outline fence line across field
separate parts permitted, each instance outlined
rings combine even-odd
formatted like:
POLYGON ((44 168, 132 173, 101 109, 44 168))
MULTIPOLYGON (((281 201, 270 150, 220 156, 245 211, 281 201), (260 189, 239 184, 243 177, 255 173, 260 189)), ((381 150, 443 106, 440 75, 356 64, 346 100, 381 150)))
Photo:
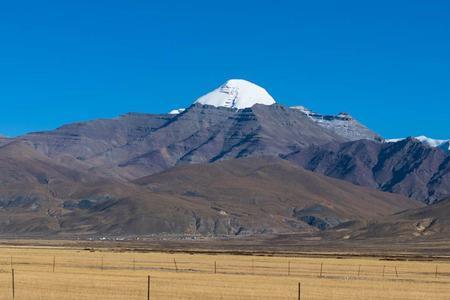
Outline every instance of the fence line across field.
MULTIPOLYGON (((426 276, 430 282, 440 276, 441 283, 449 284, 449 264, 443 264, 441 268, 448 271, 439 275, 439 265, 430 265, 430 272, 416 272, 407 266, 399 266, 395 264, 388 265, 383 262, 371 265, 351 264, 335 264, 323 262, 315 263, 287 260, 284 266, 277 267, 264 265, 265 261, 250 259, 248 261, 242 260, 240 264, 234 262, 229 264, 215 260, 208 263, 203 262, 198 264, 211 267, 206 271, 197 271, 191 268, 196 262, 179 259, 175 257, 168 257, 167 260, 154 260, 152 261, 168 268, 159 268, 155 270, 179 273, 183 271, 187 275, 192 272, 219 274, 234 274, 252 276, 282 274, 277 276, 300 277, 312 276, 325 279, 329 278, 345 280, 357 280, 361 278, 369 280, 406 280, 401 274, 415 275, 417 281, 421 281, 426 276), (295 272, 300 267, 310 267, 306 273, 295 272), (370 277, 364 276, 365 269, 370 269, 370 277), (274 268, 277 273, 266 273, 274 268), (227 269, 227 272, 221 272, 221 263, 223 269, 227 269), (279 271, 284 270, 284 275, 279 271)), ((58 272, 62 272, 66 275, 71 274, 81 274, 73 270, 84 268, 90 264, 84 264, 73 257, 69 257, 69 263, 63 261, 68 257, 43 257, 47 262, 38 262, 28 261, 26 256, 11 257, 14 264, 3 263, 2 267, 15 266, 10 269, 11 275, 11 299, 20 298, 20 289, 31 288, 39 292, 39 283, 30 287, 22 278, 29 273, 37 274, 44 273, 57 273, 53 276, 58 276, 58 272), (28 267, 36 267, 40 268, 30 271, 28 267)), ((142 295, 142 299, 157 299, 161 297, 175 298, 182 297, 182 291, 162 291, 161 286, 165 287, 177 283, 178 287, 185 285, 193 285, 192 281, 189 276, 181 278, 168 278, 141 274, 147 269, 136 269, 140 272, 131 272, 128 279, 141 291, 137 294, 142 295)), ((90 274, 98 285, 110 282, 114 273, 107 274, 109 270, 130 270, 138 267, 140 263, 149 264, 144 260, 115 260, 111 256, 108 260, 104 255, 89 259, 93 270, 101 271, 97 273, 81 273, 86 275, 86 287, 92 285, 90 274), (116 261, 117 267, 113 268, 116 261)), ((283 297, 270 294, 272 289, 268 288, 259 288, 258 292, 262 295, 271 295, 266 297, 255 296, 255 299, 287 299, 283 297)), ((200 290, 210 288, 210 282, 207 278, 200 280, 196 279, 195 287, 200 290)), ((303 287, 299 281, 298 286, 292 286, 292 299, 300 299, 303 287)), ((241 293, 226 292, 227 297, 238 297, 241 293)), ((118 293, 123 293, 124 298, 128 296, 129 291, 123 291, 119 288, 118 293)), ((249 285, 247 292, 253 288, 249 285)), ((78 287, 83 288, 82 284, 78 287)))
MULTIPOLYGON (((182 282, 186 280, 186 284, 192 285, 190 278, 179 279, 169 278, 164 278, 156 276, 139 276, 141 275, 133 277, 136 286, 140 286, 142 299, 149 299, 158 299, 161 297, 177 298, 183 296, 182 291, 164 291, 157 287, 162 286, 169 286, 177 283, 178 288, 183 286, 182 282)), ((26 271, 16 273, 14 269, 11 270, 12 282, 11 280, 12 288, 12 294, 11 299, 15 299, 16 294, 20 296, 21 288, 27 289, 30 288, 24 281, 21 281, 21 275, 25 275, 26 271), (19 288, 15 289, 15 282, 19 283, 19 288)), ((256 299, 286 299, 286 296, 279 296, 271 294, 271 288, 258 288, 260 294, 254 298, 256 299), (266 296, 260 296, 262 295, 268 295, 266 296)), ((210 283, 207 279, 201 280, 196 279, 195 286, 199 291, 210 287, 210 283)), ((301 299, 302 287, 300 282, 299 282, 296 290, 294 285, 291 290, 292 294, 292 299, 301 299)), ((106 274, 104 278, 96 278, 97 283, 108 283, 111 279, 106 274)), ((241 292, 232 293, 227 291, 226 295, 229 297, 236 297, 235 300, 239 296, 241 292)), ((118 287, 117 295, 127 296, 126 291, 121 291, 120 287, 118 287)), ((37 285, 33 286, 33 290, 37 291, 41 289, 38 283, 37 285)), ((92 284, 88 276, 87 279, 86 284, 92 284)), ((84 288, 81 284, 78 288, 84 288)), ((248 290, 253 289, 249 285, 248 290)), ((241 287, 241 291, 245 289, 241 287)), ((41 292, 45 292, 44 288, 41 292)), ((135 295, 134 297, 139 297, 135 295)))
POLYGON ((172 258, 167 260, 123 259, 101 255, 97 257, 69 257, 61 256, 43 257, 38 261, 31 261, 25 256, 13 256, 0 258, 0 269, 21 269, 25 270, 29 267, 40 267, 56 273, 61 269, 100 269, 101 271, 118 270, 150 271, 154 270, 165 271, 225 274, 260 275, 283 276, 308 276, 319 277, 336 276, 366 278, 408 279, 414 277, 418 277, 450 280, 450 268, 448 264, 444 264, 447 270, 441 272, 438 265, 430 265, 430 270, 418 272, 415 268, 399 264, 374 264, 370 265, 358 264, 339 264, 333 263, 296 261, 291 258, 280 264, 281 260, 273 262, 269 260, 257 259, 242 260, 238 262, 227 263, 219 260, 209 262, 172 258))

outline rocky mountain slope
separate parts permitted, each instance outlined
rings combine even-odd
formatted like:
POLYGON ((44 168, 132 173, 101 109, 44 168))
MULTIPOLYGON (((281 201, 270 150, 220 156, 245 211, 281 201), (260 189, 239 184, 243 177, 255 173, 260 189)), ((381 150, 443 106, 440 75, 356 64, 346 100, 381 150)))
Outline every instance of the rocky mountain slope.
POLYGON ((334 179, 310 172, 279 159, 265 157, 230 160, 217 163, 182 166, 171 169, 158 174, 142 178, 135 181, 138 185, 146 187, 153 192, 180 196, 198 202, 204 201, 223 215, 242 216, 255 224, 263 222, 281 222, 286 225, 300 228, 304 227, 304 223, 320 229, 332 227, 349 219, 359 219, 384 215, 390 211, 403 209, 408 206, 420 206, 418 202, 412 201, 397 195, 379 192, 375 190, 356 186, 343 181, 334 179), (264 220, 258 218, 258 216, 265 216, 264 220))
POLYGON ((117 119, 96 121, 66 125, 54 131, 29 134, 18 139, 30 143, 43 154, 57 161, 77 168, 94 169, 118 178, 129 180, 156 173, 179 164, 212 162, 225 159, 265 155, 278 156, 314 144, 323 144, 332 141, 341 142, 349 140, 329 130, 325 130, 300 112, 275 104, 270 106, 257 104, 250 108, 239 110, 195 104, 180 114, 174 115, 158 115, 128 114, 117 119))
MULTIPOLYGON (((439 148, 446 152, 450 152, 450 140, 443 140, 435 139, 424 136, 420 136, 416 137, 413 137, 417 140, 430 147, 437 148, 439 148)), ((405 139, 389 139, 385 141, 387 142, 391 142, 393 143, 398 142, 403 140, 405 139)))
POLYGON ((312 111, 302 106, 294 106, 290 108, 293 109, 298 110, 308 116, 312 120, 319 125, 338 134, 339 135, 345 137, 350 140, 356 140, 365 139, 379 141, 379 142, 383 141, 383 138, 369 129, 365 126, 353 118, 350 114, 342 112, 337 115, 323 115, 312 111))
POLYGON ((8 236, 88 236, 111 235, 118 236, 164 234, 237 234, 302 231, 308 231, 329 227, 350 219, 362 219, 368 216, 378 216, 409 208, 418 207, 419 204, 398 196, 362 188, 303 170, 283 161, 271 159, 256 159, 230 160, 214 164, 181 166, 161 174, 139 179, 134 182, 124 182, 95 171, 82 171, 67 167, 43 155, 28 142, 16 141, 0 147, 0 234, 8 236))
POLYGON ((283 157, 286 159, 296 163, 312 171, 351 182, 355 184, 379 189, 388 192, 398 193, 429 203, 442 199, 450 195, 450 155, 439 149, 430 147, 413 138, 409 138, 395 143, 380 143, 364 140, 341 143, 334 143, 318 146, 314 146, 294 152, 283 157))
POLYGON ((340 236, 345 239, 354 240, 385 239, 394 239, 406 241, 421 239, 431 240, 435 239, 442 240, 448 240, 448 236, 450 232, 450 221, 448 217, 450 213, 450 198, 447 198, 432 205, 395 214, 383 217, 367 222, 351 222, 338 227, 334 233, 334 239, 340 236))

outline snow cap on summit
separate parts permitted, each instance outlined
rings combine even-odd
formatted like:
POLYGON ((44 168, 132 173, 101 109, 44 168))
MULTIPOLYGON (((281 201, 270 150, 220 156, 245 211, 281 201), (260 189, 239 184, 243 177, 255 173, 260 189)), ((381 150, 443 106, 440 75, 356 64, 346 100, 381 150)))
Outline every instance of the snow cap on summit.
POLYGON ((197 99, 195 102, 196 103, 218 107, 225 107, 239 109, 249 108, 256 104, 271 105, 276 103, 270 94, 263 88, 255 84, 245 80, 239 79, 231 79, 213 91, 197 99))

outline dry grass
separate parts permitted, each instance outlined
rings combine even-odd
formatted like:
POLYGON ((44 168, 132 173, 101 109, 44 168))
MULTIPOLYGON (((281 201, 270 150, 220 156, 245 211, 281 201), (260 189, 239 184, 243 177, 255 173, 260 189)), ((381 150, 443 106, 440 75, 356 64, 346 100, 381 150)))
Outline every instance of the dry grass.
POLYGON ((450 299, 450 264, 446 262, 391 262, 374 259, 345 259, 313 258, 261 257, 222 255, 199 255, 158 253, 106 252, 91 252, 83 250, 48 248, 0 248, 0 299, 12 299, 11 280, 11 256, 15 275, 16 299, 59 299, 147 299, 147 276, 151 274, 151 299, 297 299, 297 283, 301 281, 302 299, 397 299, 450 299), (436 265, 438 265, 438 277, 434 278, 436 265), (213 274, 215 262, 217 266, 217 274, 213 274), (319 273, 323 263, 322 278, 319 273), (54 257, 56 262, 54 273, 53 264, 54 257))

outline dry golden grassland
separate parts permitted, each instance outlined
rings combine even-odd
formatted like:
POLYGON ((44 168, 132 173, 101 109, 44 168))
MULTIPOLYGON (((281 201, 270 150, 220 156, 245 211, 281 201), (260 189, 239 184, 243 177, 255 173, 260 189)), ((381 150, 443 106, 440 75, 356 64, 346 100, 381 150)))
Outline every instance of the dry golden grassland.
POLYGON ((0 249, 0 299, 12 299, 12 268, 14 271, 15 299, 43 299, 47 300, 76 299, 147 299, 147 279, 151 275, 150 299, 190 299, 194 300, 211 299, 298 299, 298 283, 301 282, 301 299, 313 300, 318 299, 397 299, 450 299, 450 263, 442 261, 424 262, 400 261, 385 261, 377 259, 348 259, 225 255, 150 253, 75 250, 77 249, 5 247, 0 249))

